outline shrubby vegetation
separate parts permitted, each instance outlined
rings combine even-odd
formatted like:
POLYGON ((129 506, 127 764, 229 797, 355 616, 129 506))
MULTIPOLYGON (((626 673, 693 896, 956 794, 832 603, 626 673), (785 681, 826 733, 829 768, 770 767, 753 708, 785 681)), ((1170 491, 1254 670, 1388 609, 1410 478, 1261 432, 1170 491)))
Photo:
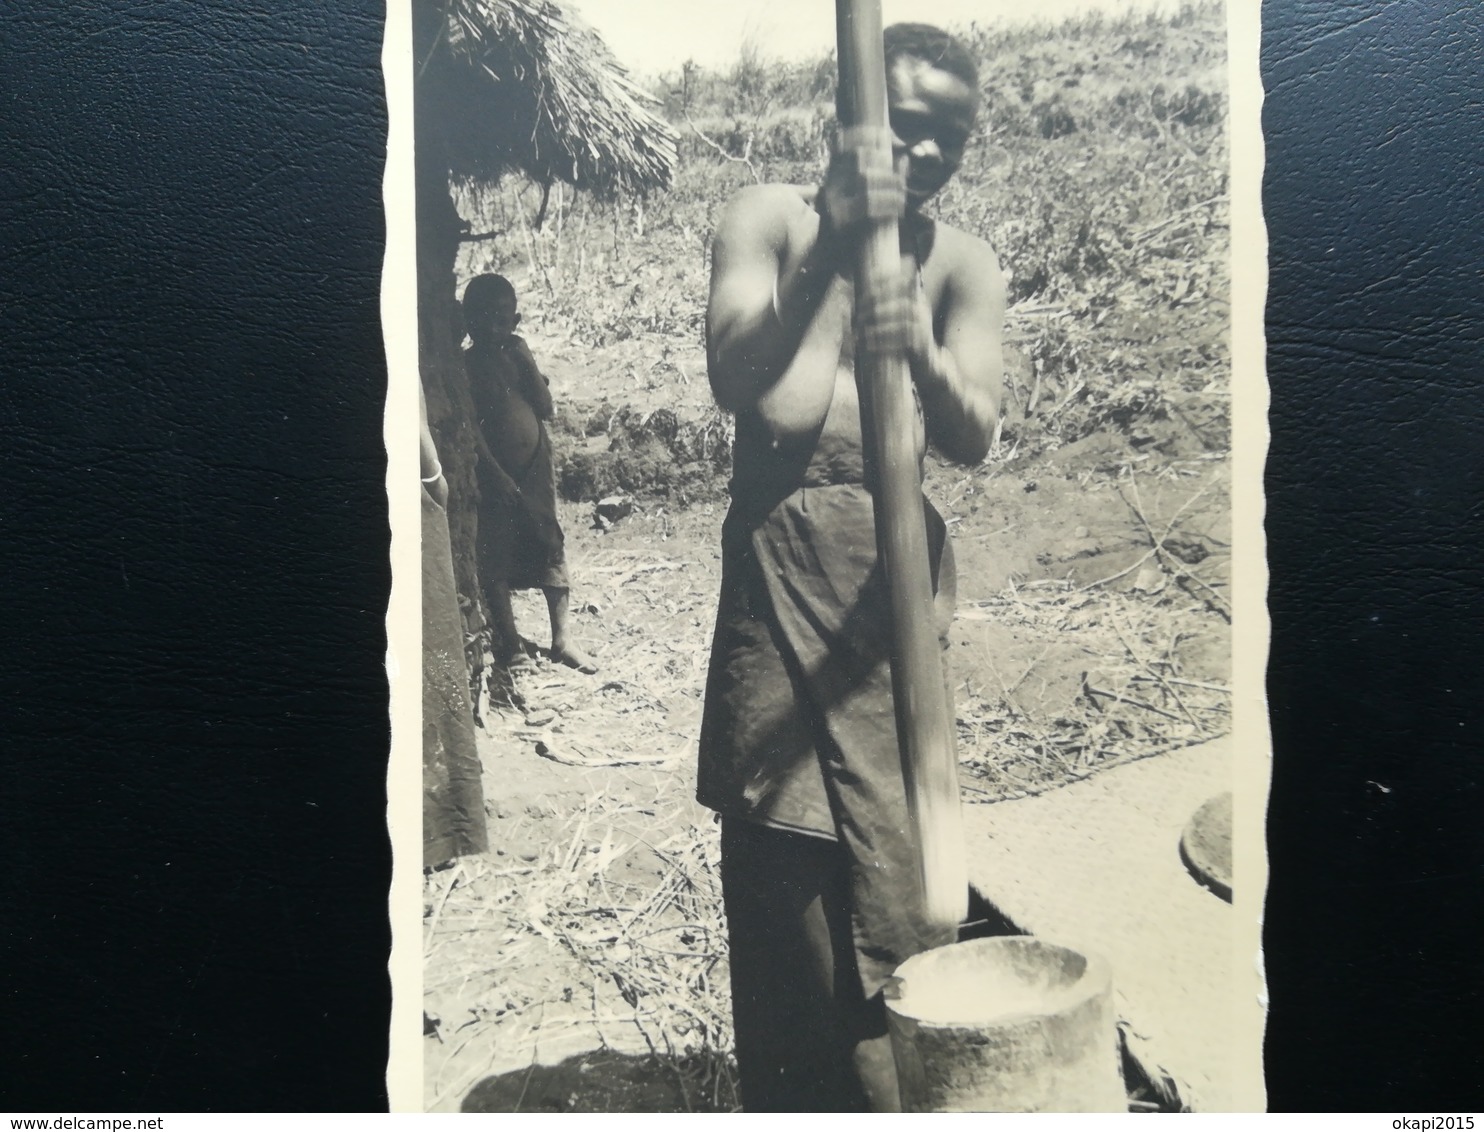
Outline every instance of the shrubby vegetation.
MULTIPOLYGON (((985 109, 962 171, 933 207, 940 219, 982 236, 996 248, 1010 280, 1005 422, 991 459, 1031 455, 1106 429, 1140 445, 1150 422, 1176 420, 1193 446, 1219 452, 1229 444, 1228 264, 1225 41, 1220 3, 1202 0, 1171 14, 1079 19, 1048 27, 962 29, 979 60, 985 109)), ((717 211, 733 191, 751 181, 814 182, 824 161, 833 117, 834 55, 797 62, 772 61, 745 44, 731 67, 717 72, 691 63, 651 84, 664 114, 680 132, 680 168, 672 190, 656 198, 607 200, 513 180, 488 193, 465 192, 462 211, 482 240, 469 244, 468 270, 503 264, 527 273, 525 303, 544 327, 592 350, 642 350, 662 369, 671 352, 702 345, 708 245, 717 211)), ((617 475, 578 467, 569 476, 571 490, 594 477, 617 483, 617 475)), ((712 462, 676 448, 671 456, 688 466, 712 462)), ((710 432, 712 423, 697 421, 676 435, 710 432)))

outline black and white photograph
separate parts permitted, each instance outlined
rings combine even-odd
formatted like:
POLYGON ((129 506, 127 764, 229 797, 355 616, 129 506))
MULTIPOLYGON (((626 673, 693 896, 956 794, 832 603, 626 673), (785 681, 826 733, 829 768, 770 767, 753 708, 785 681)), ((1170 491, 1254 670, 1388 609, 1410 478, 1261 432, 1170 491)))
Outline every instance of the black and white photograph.
POLYGON ((1469 0, 1157 0, 924 1, 422 0, 191 4, 14 5, 4 54, 4 507, 3 941, 9 1042, 0 1102, 12 1127, 206 1129, 297 1110, 332 1128, 408 1113, 612 1113, 902 1110, 1355 1113, 1367 1128, 1434 1130, 1478 1125, 1484 866, 1480 565, 1479 108, 1484 105, 1484 25, 1469 0))
POLYGON ((983 0, 735 0, 400 0, 389 7, 384 63, 391 120, 383 309, 391 383, 386 429, 395 567, 392 615, 392 1108, 442 1112, 1262 1111, 1265 996, 1260 942, 1269 743, 1263 684, 1267 631, 1261 513, 1265 426, 1258 5, 1244 0, 1059 0, 1026 7, 983 0))

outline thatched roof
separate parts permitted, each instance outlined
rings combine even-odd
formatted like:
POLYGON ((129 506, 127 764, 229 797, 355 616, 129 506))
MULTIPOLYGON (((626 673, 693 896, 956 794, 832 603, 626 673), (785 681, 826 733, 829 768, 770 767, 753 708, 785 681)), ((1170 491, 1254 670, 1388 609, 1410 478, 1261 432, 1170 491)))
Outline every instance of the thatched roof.
POLYGON ((429 126, 440 135, 453 178, 494 180, 507 171, 520 170, 542 183, 560 180, 602 193, 647 191, 668 186, 676 164, 676 135, 672 128, 647 107, 655 101, 630 78, 597 33, 553 0, 423 0, 443 10, 433 50, 418 62, 417 99, 429 126))

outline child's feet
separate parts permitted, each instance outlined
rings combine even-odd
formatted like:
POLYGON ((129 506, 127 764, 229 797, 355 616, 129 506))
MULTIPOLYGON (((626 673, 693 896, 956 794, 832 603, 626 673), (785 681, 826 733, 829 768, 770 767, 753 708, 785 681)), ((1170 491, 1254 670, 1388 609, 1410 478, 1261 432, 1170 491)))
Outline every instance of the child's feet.
POLYGON ((507 672, 523 671, 535 668, 535 663, 530 654, 523 650, 519 650, 508 656, 495 659, 497 667, 507 672))
POLYGON ((495 657, 495 662, 498 667, 506 671, 517 671, 528 670, 535 667, 535 658, 542 654, 539 646, 534 642, 519 636, 517 645, 509 652, 495 657))
POLYGON ((589 675, 597 673, 598 667, 594 661, 580 650, 569 644, 564 643, 560 645, 554 644, 548 654, 553 661, 575 669, 581 673, 589 675))

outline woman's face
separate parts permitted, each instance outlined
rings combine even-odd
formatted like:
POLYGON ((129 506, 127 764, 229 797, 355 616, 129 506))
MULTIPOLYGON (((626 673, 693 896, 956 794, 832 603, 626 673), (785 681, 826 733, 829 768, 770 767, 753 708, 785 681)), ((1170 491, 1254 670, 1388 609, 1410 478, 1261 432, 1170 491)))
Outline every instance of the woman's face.
POLYGON ((888 63, 887 74, 889 120, 894 136, 894 153, 900 169, 904 164, 909 206, 916 209, 941 190, 958 168, 973 128, 978 104, 978 92, 961 77, 912 55, 900 55, 888 63))

